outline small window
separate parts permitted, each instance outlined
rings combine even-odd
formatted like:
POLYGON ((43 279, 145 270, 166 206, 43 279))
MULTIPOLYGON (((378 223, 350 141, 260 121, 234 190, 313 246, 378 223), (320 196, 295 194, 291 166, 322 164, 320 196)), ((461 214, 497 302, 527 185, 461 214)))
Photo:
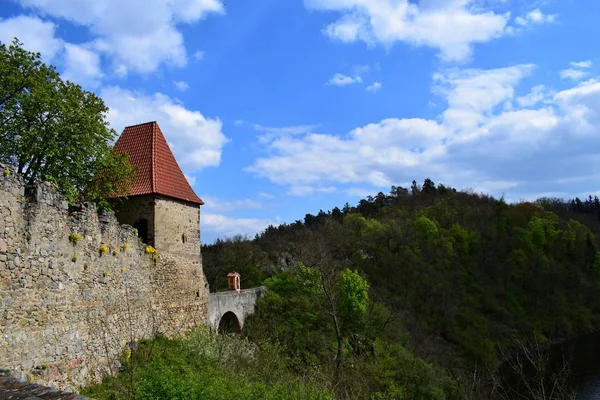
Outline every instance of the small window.
POLYGON ((185 233, 183 233, 181 237, 182 241, 182 243, 186 243, 187 242, 187 238, 185 233))
POLYGON ((140 220, 134 224, 134 229, 135 227, 138 231, 138 235, 141 239, 143 243, 150 244, 148 241, 148 222, 146 219, 142 219, 140 220))

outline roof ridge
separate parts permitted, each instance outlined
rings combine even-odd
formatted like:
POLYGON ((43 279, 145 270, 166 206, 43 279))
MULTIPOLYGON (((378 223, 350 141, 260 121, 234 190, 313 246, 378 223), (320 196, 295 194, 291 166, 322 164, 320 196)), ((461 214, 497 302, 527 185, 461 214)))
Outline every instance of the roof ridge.
POLYGON ((150 121, 146 122, 137 124, 131 125, 126 126, 124 129, 137 127, 140 126, 151 124, 157 124, 157 121, 150 121))
POLYGON ((157 122, 151 122, 152 126, 152 133, 151 137, 152 142, 151 147, 151 177, 152 179, 151 188, 154 193, 157 190, 156 185, 156 148, 157 126, 157 122))

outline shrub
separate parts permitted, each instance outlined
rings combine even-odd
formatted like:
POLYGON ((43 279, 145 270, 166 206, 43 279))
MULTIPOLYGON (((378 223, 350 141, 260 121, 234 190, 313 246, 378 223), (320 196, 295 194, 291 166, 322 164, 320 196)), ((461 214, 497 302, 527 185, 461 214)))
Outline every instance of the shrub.
POLYGON ((108 252, 108 246, 104 244, 102 244, 99 249, 100 256, 102 256, 108 252))
POLYGON ((236 336, 218 334, 210 331, 208 327, 202 327, 193 330, 183 339, 169 339, 158 337, 152 341, 144 340, 139 342, 135 351, 124 350, 121 357, 122 367, 121 372, 115 377, 108 377, 100 384, 84 389, 81 394, 98 399, 209 399, 225 399, 230 398, 257 399, 334 399, 327 390, 312 383, 292 375, 286 370, 278 347, 266 345, 260 347, 236 336))

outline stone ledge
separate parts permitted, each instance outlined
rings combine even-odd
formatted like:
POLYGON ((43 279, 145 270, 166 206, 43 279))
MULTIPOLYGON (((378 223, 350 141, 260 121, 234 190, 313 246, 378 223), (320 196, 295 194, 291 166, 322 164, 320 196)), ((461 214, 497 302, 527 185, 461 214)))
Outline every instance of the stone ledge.
POLYGON ((48 387, 32 383, 21 382, 18 380, 10 377, 0 376, 0 399, 13 400, 88 400, 88 399, 77 394, 64 392, 48 387))

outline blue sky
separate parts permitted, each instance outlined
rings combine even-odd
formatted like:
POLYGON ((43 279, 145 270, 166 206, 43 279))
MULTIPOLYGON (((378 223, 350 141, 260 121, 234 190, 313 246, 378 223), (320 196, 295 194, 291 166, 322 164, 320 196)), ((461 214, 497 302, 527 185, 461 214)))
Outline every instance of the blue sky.
POLYGON ((128 125, 157 120, 194 189, 206 203, 202 210, 203 242, 237 234, 253 235, 272 223, 289 222, 348 202, 354 204, 366 195, 389 191, 392 184, 408 187, 413 179, 422 182, 425 178, 461 189, 470 188, 514 201, 542 196, 569 197, 600 193, 600 89, 598 48, 600 3, 590 0, 262 0, 98 0, 90 3, 77 0, 3 0, 0 5, 0 41, 9 42, 16 35, 29 50, 38 51, 67 78, 100 95, 111 109, 107 119, 118 132, 128 125))

